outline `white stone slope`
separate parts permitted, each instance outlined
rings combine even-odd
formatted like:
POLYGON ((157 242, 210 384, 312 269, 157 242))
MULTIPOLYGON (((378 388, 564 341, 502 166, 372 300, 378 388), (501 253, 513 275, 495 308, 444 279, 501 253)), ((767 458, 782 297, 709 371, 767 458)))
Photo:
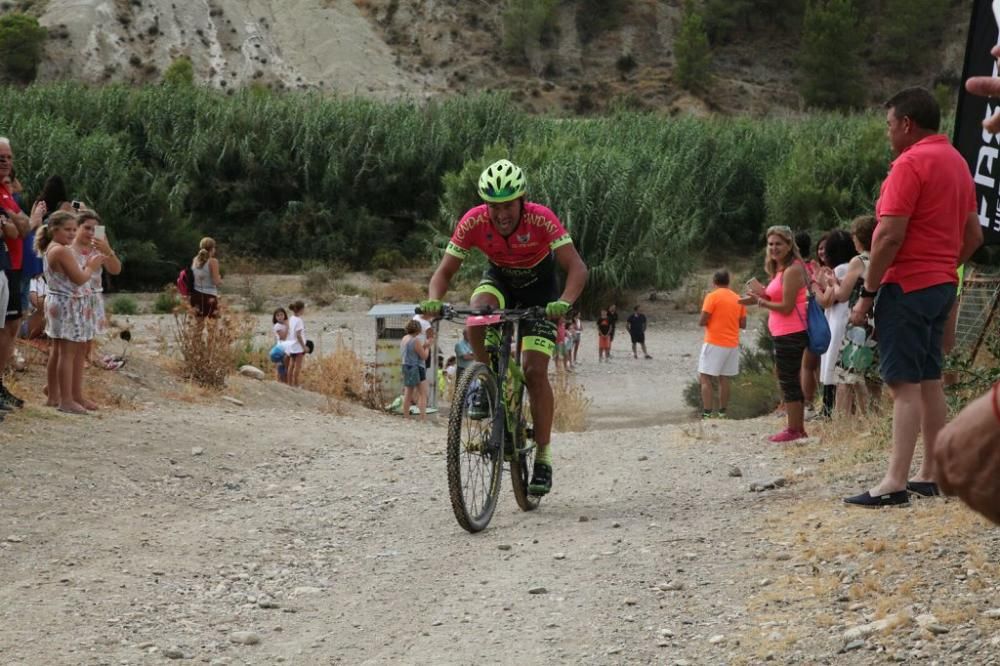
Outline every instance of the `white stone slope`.
POLYGON ((114 81, 131 82, 158 81, 174 59, 186 54, 194 64, 196 78, 218 89, 240 88, 254 81, 284 89, 318 89, 377 97, 420 97, 430 94, 438 85, 431 75, 406 74, 396 63, 395 56, 351 0, 114 0, 51 0, 40 22, 51 31, 47 57, 40 72, 40 80, 71 79, 94 83, 114 81))

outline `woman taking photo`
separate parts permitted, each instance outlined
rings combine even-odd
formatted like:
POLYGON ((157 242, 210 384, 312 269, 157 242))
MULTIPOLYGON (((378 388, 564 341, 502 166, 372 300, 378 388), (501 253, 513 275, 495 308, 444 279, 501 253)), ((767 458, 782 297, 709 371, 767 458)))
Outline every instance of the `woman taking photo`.
POLYGON ((770 437, 771 442, 790 442, 807 437, 804 426, 803 392, 801 382, 801 371, 803 354, 808 344, 806 321, 807 311, 806 285, 809 279, 796 245, 790 228, 786 226, 775 226, 768 229, 765 269, 771 280, 765 289, 758 283, 740 302, 744 304, 754 304, 768 310, 768 327, 773 339, 775 364, 787 414, 787 426, 785 430, 770 437))
MULTIPOLYGON (((97 213, 88 209, 82 209, 77 216, 77 230, 72 247, 77 254, 87 260, 95 252, 104 255, 105 259, 104 263, 93 271, 89 283, 89 297, 91 301, 90 311, 94 321, 94 330, 95 336, 103 333, 106 328, 106 316, 104 303, 102 278, 105 270, 112 275, 119 275, 122 269, 121 261, 115 254, 107 240, 105 230, 97 213)), ((93 338, 87 343, 84 358, 79 360, 81 364, 85 361, 92 361, 93 338)), ((89 409, 97 409, 97 404, 80 396, 79 402, 89 409)))
POLYGON ((211 237, 205 237, 200 241, 198 254, 193 258, 191 266, 194 279, 194 286, 190 298, 191 307, 195 310, 197 317, 202 318, 208 317, 213 318, 218 316, 218 305, 219 291, 222 281, 219 262, 216 256, 216 242, 211 237))

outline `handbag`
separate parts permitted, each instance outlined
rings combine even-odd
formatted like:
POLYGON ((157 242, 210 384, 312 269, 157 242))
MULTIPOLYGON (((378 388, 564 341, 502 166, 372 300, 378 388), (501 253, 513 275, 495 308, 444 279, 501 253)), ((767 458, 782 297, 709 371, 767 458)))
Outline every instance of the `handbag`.
MULTIPOLYGON (((832 336, 831 331, 823 310, 807 286, 807 310, 805 319, 796 305, 795 309, 806 328, 808 337, 808 350, 819 356, 825 354, 830 346, 832 336)), ((806 277, 806 285, 810 278, 807 270, 803 267, 806 277)))

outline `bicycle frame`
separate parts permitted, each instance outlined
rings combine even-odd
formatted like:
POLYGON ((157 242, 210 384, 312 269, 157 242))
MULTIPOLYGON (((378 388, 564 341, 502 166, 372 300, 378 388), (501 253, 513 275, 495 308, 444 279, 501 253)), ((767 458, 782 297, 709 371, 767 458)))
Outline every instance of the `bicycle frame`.
MULTIPOLYGON (((496 376, 499 393, 498 400, 500 408, 494 415, 493 426, 502 424, 503 428, 493 428, 489 449, 496 451, 502 450, 504 435, 515 432, 517 425, 514 421, 516 417, 518 404, 515 399, 522 400, 525 377, 520 363, 523 341, 523 336, 520 324, 523 319, 544 316, 544 310, 538 307, 516 310, 493 310, 489 308, 474 310, 459 310, 446 305, 446 310, 442 314, 444 318, 452 320, 460 316, 467 316, 466 324, 490 326, 498 326, 500 331, 500 344, 497 350, 488 350, 490 357, 490 366, 496 376), (513 353, 511 350, 512 342, 516 343, 513 353)), ((514 452, 515 454, 531 447, 525 447, 514 452)))

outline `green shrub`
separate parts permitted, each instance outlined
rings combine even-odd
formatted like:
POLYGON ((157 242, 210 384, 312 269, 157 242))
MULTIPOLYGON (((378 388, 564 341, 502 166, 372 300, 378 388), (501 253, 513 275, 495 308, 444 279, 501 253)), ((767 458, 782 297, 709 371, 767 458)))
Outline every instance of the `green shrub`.
POLYGON ((170 86, 194 86, 194 73, 193 64, 190 58, 186 55, 182 55, 172 61, 163 74, 163 83, 170 86))
POLYGON ((370 263, 370 268, 375 269, 383 269, 391 271, 395 271, 406 266, 408 262, 401 252, 397 249, 393 248, 380 248, 374 254, 370 263))
MULTIPOLYGON (((773 362, 769 354, 762 350, 754 350, 744 346, 741 351, 740 374, 732 379, 730 399, 727 409, 727 417, 737 419, 753 418, 770 414, 781 401, 780 389, 773 371, 773 362)), ((696 379, 686 384, 683 392, 685 403, 700 412, 702 408, 700 381, 696 379)))
POLYGON ((702 14, 696 10, 692 0, 686 0, 684 7, 681 28, 675 42, 676 67, 675 74, 678 83, 687 90, 701 89, 709 85, 712 56, 702 14))
MULTIPOLYGON (((35 78, 47 35, 46 29, 40 26, 36 17, 16 12, 0 16, 0 66, 8 79, 21 83, 31 83, 35 78)), ((5 103, 5 108, 11 108, 5 103)))
POLYGON ((181 300, 178 295, 176 289, 172 285, 157 295, 154 300, 152 308, 155 314, 168 314, 173 313, 175 309, 181 305, 181 300))
POLYGON ((864 100, 862 65, 860 53, 865 37, 863 21, 856 12, 853 0, 813 0, 807 4, 804 18, 799 58, 802 77, 801 92, 808 106, 832 109, 859 108, 864 100))
POLYGON ((109 305, 109 309, 113 314, 120 315, 136 315, 139 310, 138 304, 135 298, 122 294, 112 298, 109 305))
POLYGON ((553 22, 556 0, 507 0, 506 5, 502 13, 503 37, 503 45, 508 54, 523 58, 527 50, 538 46, 545 30, 549 28, 553 22))

